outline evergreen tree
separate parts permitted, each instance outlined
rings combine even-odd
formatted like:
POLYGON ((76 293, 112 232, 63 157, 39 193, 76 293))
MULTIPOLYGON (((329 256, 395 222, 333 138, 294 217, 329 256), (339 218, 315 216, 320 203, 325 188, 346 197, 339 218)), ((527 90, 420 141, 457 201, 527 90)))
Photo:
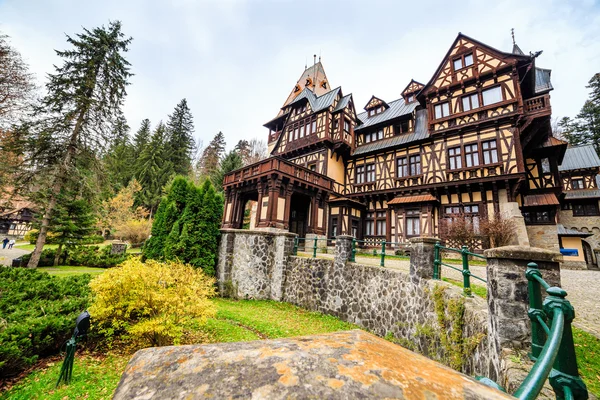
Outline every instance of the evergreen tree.
POLYGON ((142 188, 136 197, 138 204, 143 206, 152 212, 154 212, 159 204, 162 194, 163 189, 173 174, 173 168, 172 164, 169 160, 167 150, 165 144, 165 127, 161 121, 156 128, 149 143, 145 147, 136 163, 137 170, 135 175, 142 188))
POLYGON ((188 200, 192 184, 182 177, 176 177, 170 186, 167 190, 167 196, 164 196, 160 202, 152 227, 151 236, 146 242, 144 246, 143 253, 146 258, 157 259, 162 259, 164 256, 164 249, 167 239, 171 233, 175 222, 181 217, 188 200))
POLYGON ((167 144, 170 155, 170 159, 173 164, 175 173, 179 175, 188 175, 191 169, 191 164, 195 143, 193 135, 194 130, 193 119, 192 115, 188 107, 186 99, 182 99, 176 107, 172 115, 170 115, 167 124, 167 144))
POLYGON ((586 87, 592 90, 590 95, 584 104, 580 112, 574 120, 565 117, 560 121, 559 125, 563 132, 564 136, 571 145, 577 145, 592 144, 600 156, 600 73, 596 73, 591 79, 586 87))
POLYGON ((250 144, 248 140, 242 139, 241 141, 240 139, 234 148, 234 151, 238 153, 243 161, 247 160, 250 156, 251 151, 250 148, 250 144))
POLYGON ((104 159, 104 163, 108 179, 114 193, 127 186, 133 177, 134 171, 134 160, 133 147, 130 142, 129 135, 129 127, 123 115, 117 118, 113 132, 113 139, 104 159))
POLYGON ((220 161, 223 156, 225 149, 225 145, 226 145, 223 133, 219 132, 213 139, 210 143, 204 150, 202 156, 200 160, 200 164, 199 169, 202 176, 209 177, 213 175, 218 168, 220 161))
POLYGON ((49 231, 55 235, 54 242, 58 244, 54 261, 54 266, 58 265, 64 247, 69 248, 81 243, 87 237, 94 232, 96 220, 93 210, 89 202, 84 199, 74 199, 72 192, 65 195, 61 195, 52 217, 49 231))
POLYGON ((78 158, 96 155, 110 137, 107 130, 122 105, 130 75, 129 64, 123 55, 127 50, 132 38, 125 38, 121 30, 121 22, 110 22, 107 28, 101 27, 90 30, 84 29, 83 33, 66 39, 72 48, 68 50, 55 52, 63 61, 61 66, 55 66, 55 74, 49 74, 46 86, 46 94, 28 126, 21 130, 27 134, 24 152, 28 157, 23 169, 28 178, 33 179, 39 178, 36 183, 41 190, 47 189, 47 200, 35 249, 28 264, 31 269, 37 267, 53 213, 57 205, 58 198, 64 186, 70 181, 76 181, 80 178, 74 169, 78 158))
POLYGON ((241 168, 243 165, 242 157, 235 150, 229 152, 221 161, 218 169, 214 173, 211 177, 211 180, 214 186, 217 190, 222 191, 224 176, 228 173, 234 170, 241 168))
POLYGON ((136 133, 133 140, 133 156, 136 161, 139 158, 144 149, 149 142, 151 137, 151 125, 149 119, 143 119, 140 127, 136 133))

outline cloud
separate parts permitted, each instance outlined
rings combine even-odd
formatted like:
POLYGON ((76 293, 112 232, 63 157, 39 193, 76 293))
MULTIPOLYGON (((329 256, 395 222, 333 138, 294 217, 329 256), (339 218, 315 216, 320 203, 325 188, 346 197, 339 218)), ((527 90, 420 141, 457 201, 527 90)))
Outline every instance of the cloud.
POLYGON ((536 64, 551 69, 555 91, 551 93, 555 116, 576 115, 587 96, 585 86, 600 64, 600 14, 597 2, 531 1, 506 0, 494 2, 467 1, 459 5, 442 1, 401 2, 393 1, 216 1, 179 0, 170 2, 134 0, 123 1, 83 2, 74 0, 36 1, 8 0, 0 3, 0 29, 11 36, 13 44, 21 51, 41 83, 54 64, 59 62, 52 49, 65 49, 65 33, 71 35, 115 19, 123 20, 124 32, 134 38, 128 55, 134 73, 124 111, 134 131, 146 116, 154 123, 164 120, 181 98, 187 98, 195 118, 196 135, 207 144, 217 131, 225 132, 228 147, 232 148, 239 139, 257 137, 266 139, 267 133, 262 124, 274 117, 313 54, 320 54, 331 85, 340 86, 345 94, 353 93, 357 109, 361 109, 372 94, 389 101, 395 99, 411 78, 424 82, 428 81, 459 31, 506 52, 512 48, 510 29, 515 28, 517 42, 524 51, 545 50, 536 64))

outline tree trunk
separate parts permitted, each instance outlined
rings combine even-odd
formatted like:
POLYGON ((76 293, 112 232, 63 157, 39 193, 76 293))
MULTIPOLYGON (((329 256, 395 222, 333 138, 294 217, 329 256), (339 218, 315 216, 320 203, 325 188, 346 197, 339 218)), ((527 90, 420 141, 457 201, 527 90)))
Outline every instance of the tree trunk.
POLYGON ((45 210, 35 248, 27 265, 27 268, 37 268, 46 239, 51 217, 57 203, 58 197, 64 184, 69 166, 74 156, 76 150, 78 137, 79 137, 85 114, 88 111, 84 109, 80 113, 69 142, 65 158, 59 167, 59 170, 52 187, 51 195, 45 210))
POLYGON ((58 266, 60 259, 60 258, 62 251, 63 245, 61 242, 58 247, 56 253, 53 264, 54 267, 58 266))

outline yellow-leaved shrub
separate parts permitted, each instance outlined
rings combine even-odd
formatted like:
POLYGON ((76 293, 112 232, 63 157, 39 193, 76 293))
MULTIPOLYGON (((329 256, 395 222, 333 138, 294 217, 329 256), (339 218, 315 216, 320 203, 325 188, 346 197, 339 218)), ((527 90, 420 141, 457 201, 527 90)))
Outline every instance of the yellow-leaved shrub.
POLYGON ((180 343, 186 331, 198 329, 209 318, 215 316, 216 311, 214 305, 209 299, 215 295, 215 279, 204 274, 202 270, 176 261, 162 262, 151 260, 142 263, 139 258, 130 258, 118 267, 109 269, 90 282, 92 293, 92 304, 89 310, 96 331, 110 340, 117 339, 139 346, 161 346, 180 343))

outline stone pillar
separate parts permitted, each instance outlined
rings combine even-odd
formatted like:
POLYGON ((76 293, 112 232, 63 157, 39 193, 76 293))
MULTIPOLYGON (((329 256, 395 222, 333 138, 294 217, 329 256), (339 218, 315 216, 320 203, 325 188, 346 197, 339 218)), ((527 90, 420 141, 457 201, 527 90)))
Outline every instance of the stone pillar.
POLYGON ((528 263, 535 262, 540 270, 544 279, 551 286, 560 286, 560 263, 563 256, 559 253, 544 249, 521 246, 508 246, 486 250, 484 254, 487 258, 487 289, 488 315, 488 334, 493 363, 496 371, 500 371, 500 355, 503 348, 511 348, 516 349, 523 348, 528 349, 531 342, 531 334, 530 321, 528 315, 528 282, 525 274, 528 263))
POLYGON ((524 220, 524 218, 517 202, 505 202, 500 204, 500 212, 504 218, 513 220, 515 224, 516 228, 516 233, 510 244, 513 245, 530 246, 530 243, 527 229, 524 220))
POLYGON ((433 278, 434 264, 434 245, 440 239, 429 237, 418 237, 410 239, 411 246, 410 259, 410 270, 409 274, 412 278, 431 279, 433 278))
POLYGON ((344 267, 350 258, 352 249, 352 243, 353 237, 348 235, 340 235, 335 238, 336 240, 335 246, 334 267, 335 269, 344 267))

